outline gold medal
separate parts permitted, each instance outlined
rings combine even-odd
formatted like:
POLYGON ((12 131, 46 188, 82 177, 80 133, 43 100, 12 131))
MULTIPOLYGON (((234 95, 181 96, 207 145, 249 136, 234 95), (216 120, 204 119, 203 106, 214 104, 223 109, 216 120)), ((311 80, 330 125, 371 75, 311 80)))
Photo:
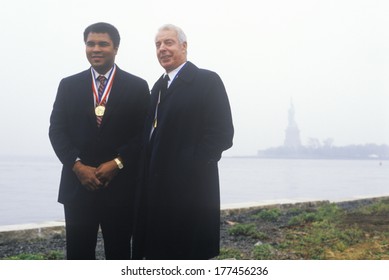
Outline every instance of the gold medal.
POLYGON ((101 105, 100 105, 95 108, 95 112, 96 116, 101 117, 104 115, 105 111, 105 107, 101 105))

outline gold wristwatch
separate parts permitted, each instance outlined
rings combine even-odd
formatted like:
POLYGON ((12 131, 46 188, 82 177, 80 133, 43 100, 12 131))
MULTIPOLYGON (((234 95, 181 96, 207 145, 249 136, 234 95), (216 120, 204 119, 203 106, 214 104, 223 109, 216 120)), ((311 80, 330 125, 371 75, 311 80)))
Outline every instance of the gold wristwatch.
POLYGON ((124 166, 119 158, 115 158, 114 160, 116 163, 119 169, 123 169, 124 167, 124 166))

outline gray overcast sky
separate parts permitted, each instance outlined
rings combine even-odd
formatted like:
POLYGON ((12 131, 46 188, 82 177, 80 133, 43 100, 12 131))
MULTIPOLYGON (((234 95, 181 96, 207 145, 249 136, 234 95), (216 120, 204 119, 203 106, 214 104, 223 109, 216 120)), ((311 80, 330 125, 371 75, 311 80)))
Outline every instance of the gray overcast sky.
POLYGON ((87 25, 100 21, 110 22, 118 28, 122 38, 116 61, 119 67, 147 80, 150 88, 163 71, 156 58, 154 46, 154 37, 158 28, 165 23, 172 23, 182 27, 188 38, 188 59, 200 67, 215 71, 222 77, 228 92, 232 108, 236 133, 233 147, 224 155, 255 155, 257 150, 283 144, 289 106, 292 98, 296 112, 296 120, 301 132, 301 139, 305 145, 308 138, 333 138, 336 146, 368 143, 389 144, 389 0, 242 0, 238 1, 214 0, 179 1, 139 0, 82 1, 78 0, 15 0, 3 1, 0 13, 0 27, 2 61, 1 80, 1 116, 0 122, 1 136, 0 155, 54 155, 47 136, 49 119, 58 84, 61 78, 89 68, 85 53, 82 34, 87 25))

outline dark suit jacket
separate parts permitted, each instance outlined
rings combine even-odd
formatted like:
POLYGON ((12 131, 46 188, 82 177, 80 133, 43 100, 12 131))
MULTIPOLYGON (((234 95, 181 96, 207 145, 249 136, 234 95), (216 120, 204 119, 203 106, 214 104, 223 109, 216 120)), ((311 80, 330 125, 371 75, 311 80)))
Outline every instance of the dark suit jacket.
POLYGON ((49 136, 56 155, 63 164, 58 201, 62 203, 84 203, 98 195, 103 197, 111 203, 124 202, 128 203, 135 182, 139 157, 140 145, 144 122, 149 104, 149 89, 145 80, 125 72, 117 67, 117 69, 101 126, 98 128, 94 111, 94 99, 92 91, 92 77, 90 69, 80 73, 63 79, 60 83, 50 119, 49 136), (81 184, 72 170, 75 160, 79 157, 84 164, 96 167, 102 163, 113 159, 119 155, 122 157, 125 163, 125 167, 118 174, 107 188, 94 192, 87 191, 81 184))
MULTIPOLYGON (((134 252, 135 258, 164 259, 208 259, 219 254, 220 205, 218 168, 217 163, 221 157, 222 152, 232 146, 233 128, 230 106, 223 82, 217 74, 210 71, 197 68, 194 64, 187 62, 170 86, 165 97, 161 102, 158 109, 158 126, 154 132, 152 147, 144 154, 145 168, 141 190, 142 195, 139 201, 140 212, 134 241, 135 247, 134 252)), ((162 77, 154 85, 151 95, 151 109, 146 122, 144 145, 148 146, 150 130, 154 116, 154 111, 162 77)))

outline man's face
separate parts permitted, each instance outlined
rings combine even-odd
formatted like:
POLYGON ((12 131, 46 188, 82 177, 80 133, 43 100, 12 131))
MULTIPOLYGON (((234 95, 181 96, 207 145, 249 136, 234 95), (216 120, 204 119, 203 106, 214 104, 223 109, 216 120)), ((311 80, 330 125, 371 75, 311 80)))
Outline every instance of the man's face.
POLYGON ((107 33, 89 33, 87 37, 86 44, 86 52, 87 58, 91 65, 97 72, 101 74, 105 74, 114 64, 116 53, 117 55, 118 48, 115 48, 112 41, 110 37, 107 33))
POLYGON ((186 61, 187 57, 187 43, 185 42, 181 44, 178 40, 176 32, 172 30, 161 30, 157 35, 155 40, 157 56, 159 62, 164 69, 169 72, 175 69, 186 61))

